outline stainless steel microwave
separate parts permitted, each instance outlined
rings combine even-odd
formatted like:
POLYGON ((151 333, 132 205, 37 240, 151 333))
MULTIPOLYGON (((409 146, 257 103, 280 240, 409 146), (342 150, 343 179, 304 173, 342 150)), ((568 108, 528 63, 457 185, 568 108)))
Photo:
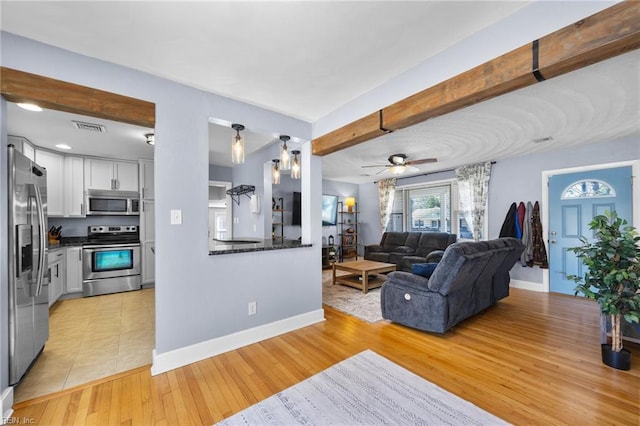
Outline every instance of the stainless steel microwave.
POLYGON ((87 190, 86 197, 87 215, 139 215, 139 193, 132 191, 121 191, 99 190, 87 190))

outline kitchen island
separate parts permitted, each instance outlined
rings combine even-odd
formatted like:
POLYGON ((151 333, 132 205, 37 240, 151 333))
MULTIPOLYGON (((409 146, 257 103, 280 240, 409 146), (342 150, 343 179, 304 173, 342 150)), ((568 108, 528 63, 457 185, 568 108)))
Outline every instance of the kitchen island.
POLYGON ((238 253, 287 249, 307 247, 311 247, 313 244, 304 244, 296 240, 275 241, 270 239, 246 238, 235 238, 228 240, 220 240, 214 239, 212 250, 209 251, 209 255, 214 255, 238 253))

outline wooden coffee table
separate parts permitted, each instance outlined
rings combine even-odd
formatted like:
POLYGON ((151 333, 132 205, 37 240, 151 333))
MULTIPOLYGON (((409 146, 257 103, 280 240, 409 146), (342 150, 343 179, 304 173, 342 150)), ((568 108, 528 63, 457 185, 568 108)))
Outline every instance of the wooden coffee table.
POLYGON ((332 284, 338 283, 357 288, 362 290, 366 294, 369 289, 380 287, 384 283, 385 279, 381 277, 370 278, 370 274, 389 272, 397 270, 395 264, 379 262, 367 260, 358 260, 333 264, 333 274, 332 284), (349 272, 349 274, 336 276, 337 270, 349 272))

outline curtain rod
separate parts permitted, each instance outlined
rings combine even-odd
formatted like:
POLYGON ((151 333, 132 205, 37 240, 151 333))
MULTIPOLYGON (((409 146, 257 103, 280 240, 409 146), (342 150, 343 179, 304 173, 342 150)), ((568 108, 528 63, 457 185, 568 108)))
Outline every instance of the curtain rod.
MULTIPOLYGON (((412 178, 434 174, 443 173, 454 171, 457 169, 454 168, 450 169, 429 172, 415 175, 400 177, 395 178, 398 180, 412 178)), ((496 164, 496 161, 491 161, 491 165, 496 164)), ((377 184, 378 182, 379 181, 375 181, 372 183, 377 184)))

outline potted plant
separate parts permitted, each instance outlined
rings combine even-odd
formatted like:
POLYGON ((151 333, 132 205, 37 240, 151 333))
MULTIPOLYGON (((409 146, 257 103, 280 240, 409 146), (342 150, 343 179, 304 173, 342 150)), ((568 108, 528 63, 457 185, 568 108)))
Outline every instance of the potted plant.
POLYGON ((570 275, 568 278, 576 282, 575 293, 597 301, 602 315, 609 318, 612 340, 611 345, 604 343, 602 347, 603 362, 612 367, 625 370, 630 368, 631 353, 622 346, 622 318, 630 323, 640 323, 640 236, 633 226, 627 226, 627 221, 618 217, 616 212, 606 211, 604 215, 599 215, 593 218, 589 225, 594 232, 595 240, 591 242, 584 236, 580 238, 582 245, 571 249, 588 269, 583 276, 570 275))

